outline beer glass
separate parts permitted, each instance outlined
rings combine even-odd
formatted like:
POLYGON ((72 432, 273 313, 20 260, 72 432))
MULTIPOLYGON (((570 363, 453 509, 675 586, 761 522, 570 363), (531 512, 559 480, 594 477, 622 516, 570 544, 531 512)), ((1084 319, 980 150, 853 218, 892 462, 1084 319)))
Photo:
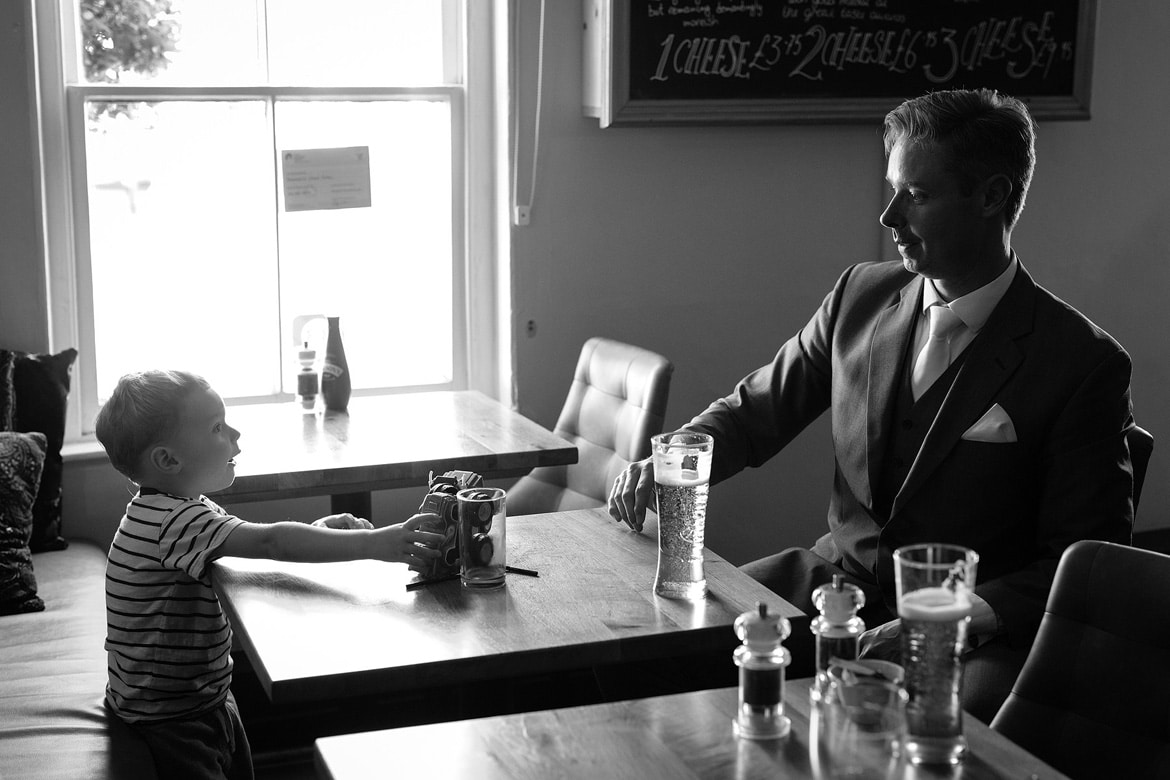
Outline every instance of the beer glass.
POLYGON ((707 591, 703 562, 705 521, 713 447, 713 438, 706 434, 686 432, 672 432, 651 437, 659 524, 659 551, 654 590, 660 596, 679 599, 702 599, 707 591))
POLYGON ((966 548, 945 544, 919 544, 899 548, 894 552, 897 607, 901 623, 902 658, 909 701, 907 707, 908 734, 906 748, 910 760, 915 764, 958 763, 966 752, 967 744, 963 735, 961 700, 962 670, 961 655, 966 643, 972 591, 975 583, 978 554, 966 548))
POLYGON ((460 573, 463 586, 470 589, 490 589, 505 585, 506 553, 505 523, 506 519, 505 491, 499 488, 487 488, 480 487, 461 490, 456 495, 458 505, 459 531, 460 573))

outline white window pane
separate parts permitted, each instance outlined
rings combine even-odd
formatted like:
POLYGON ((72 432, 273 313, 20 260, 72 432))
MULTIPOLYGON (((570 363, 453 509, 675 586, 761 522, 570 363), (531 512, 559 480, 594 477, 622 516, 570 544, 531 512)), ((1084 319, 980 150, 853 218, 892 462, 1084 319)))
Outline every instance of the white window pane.
MULTIPOLYGON (((277 101, 275 108, 277 151, 364 146, 370 149, 371 207, 285 212, 282 196, 278 220, 281 258, 282 321, 290 343, 294 316, 320 314, 340 316, 347 357, 355 389, 448 383, 453 378, 453 264, 450 107, 444 102, 414 101, 335 102, 329 101, 277 101)), ((285 363, 286 378, 297 371, 293 354, 285 363)))
POLYGON ((106 397, 121 374, 148 368, 183 368, 204 374, 224 397, 268 395, 279 390, 279 332, 273 191, 274 164, 264 102, 204 102, 130 103, 130 114, 115 117, 91 110, 86 128, 91 262, 99 397, 106 397))
POLYGON ((248 0, 79 0, 79 20, 86 80, 97 83, 143 84, 249 83, 264 79, 261 43, 262 39, 255 2, 248 0))
POLYGON ((269 0, 267 5, 270 78, 275 83, 378 85, 409 85, 441 83, 443 79, 442 0, 332 0, 326 5, 317 0, 269 0))

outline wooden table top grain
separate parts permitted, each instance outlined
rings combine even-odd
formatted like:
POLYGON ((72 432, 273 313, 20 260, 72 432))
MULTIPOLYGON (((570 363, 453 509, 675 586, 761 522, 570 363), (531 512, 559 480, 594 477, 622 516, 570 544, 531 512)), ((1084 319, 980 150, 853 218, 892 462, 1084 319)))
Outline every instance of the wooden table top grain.
POLYGON ((263 688, 274 703, 331 700, 571 670, 692 653, 730 650, 737 642, 731 627, 736 617, 764 601, 775 614, 802 619, 804 614, 709 550, 705 550, 705 569, 711 593, 703 601, 691 602, 664 599, 652 593, 657 556, 657 524, 652 513, 641 535, 613 521, 603 508, 507 518, 507 563, 539 572, 539 577, 508 574, 505 588, 492 591, 467 591, 457 579, 407 591, 405 586, 414 577, 404 565, 370 561, 310 565, 224 557, 211 567, 215 587, 263 688))
POLYGON ((227 413, 228 423, 242 432, 234 485, 212 496, 219 503, 324 495, 362 494, 373 490, 426 485, 430 471, 469 470, 487 477, 520 476, 535 467, 577 463, 577 447, 501 403, 475 391, 446 391, 353 397, 346 412, 320 411, 307 415, 294 403, 231 406, 227 413))
MULTIPOLYGON (((386 777, 390 766, 394 776, 449 780, 475 777, 480 780, 629 778, 639 780, 752 780, 830 778, 832 774, 809 755, 810 711, 809 680, 789 680, 784 688, 785 710, 793 725, 790 734, 781 740, 755 742, 734 738, 731 725, 737 708, 737 689, 732 687, 615 702, 328 737, 315 740, 315 758, 319 776, 333 780, 363 780, 386 777)), ((1017 780, 1059 780, 1066 777, 968 714, 964 720, 970 753, 959 767, 907 767, 897 780, 980 780, 994 778, 1017 780)))

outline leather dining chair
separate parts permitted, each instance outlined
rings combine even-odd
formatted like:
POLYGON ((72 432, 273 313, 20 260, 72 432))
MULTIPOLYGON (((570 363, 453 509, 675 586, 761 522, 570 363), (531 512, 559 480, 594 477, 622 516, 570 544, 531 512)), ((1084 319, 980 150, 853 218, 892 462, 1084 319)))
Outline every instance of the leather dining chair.
POLYGON ((1035 643, 1010 694, 990 726, 1056 768, 1075 778, 1170 778, 1170 680, 1170 556, 1114 543, 1086 540, 1072 544, 1062 556, 1035 643))
POLYGON ((555 433, 579 447, 578 464, 537 468, 517 482, 507 493, 507 512, 512 516, 601 506, 607 504, 610 487, 618 474, 631 462, 650 455, 650 437, 662 431, 673 365, 663 356, 648 350, 606 338, 593 337, 583 345, 567 397, 554 429, 555 433))

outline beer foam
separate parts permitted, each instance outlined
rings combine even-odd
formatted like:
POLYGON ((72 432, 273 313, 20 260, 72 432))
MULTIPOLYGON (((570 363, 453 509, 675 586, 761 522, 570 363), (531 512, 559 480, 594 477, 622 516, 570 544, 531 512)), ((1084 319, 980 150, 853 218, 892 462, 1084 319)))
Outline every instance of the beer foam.
POLYGON ((941 587, 929 587, 917 590, 903 596, 898 604, 898 615, 904 619, 940 622, 957 620, 970 614, 972 606, 968 593, 964 590, 955 591, 941 587))

